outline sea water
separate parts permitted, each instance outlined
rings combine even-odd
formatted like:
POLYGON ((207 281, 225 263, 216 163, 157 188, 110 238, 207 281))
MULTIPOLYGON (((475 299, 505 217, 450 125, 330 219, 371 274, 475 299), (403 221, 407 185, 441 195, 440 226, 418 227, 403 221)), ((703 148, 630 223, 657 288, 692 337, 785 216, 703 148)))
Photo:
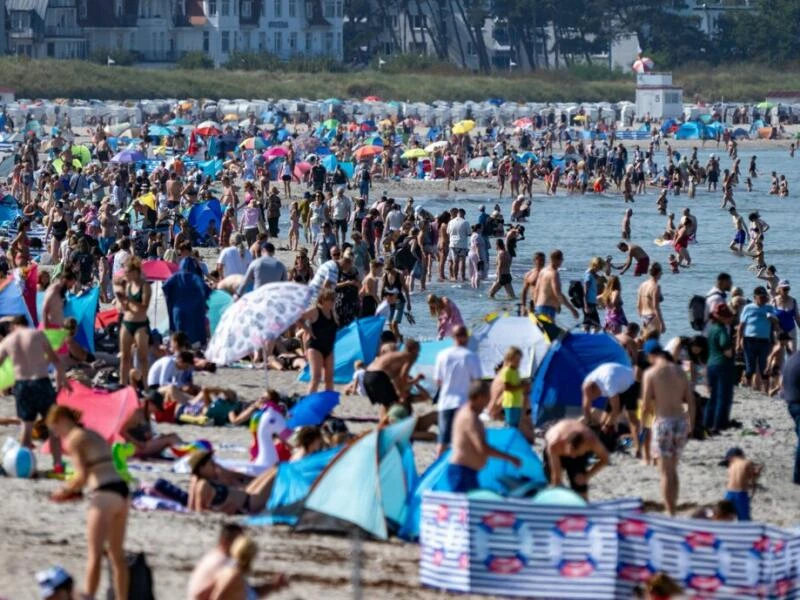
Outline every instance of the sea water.
MULTIPOLYGON (((664 272, 661 281, 663 298, 662 309, 667 329, 665 336, 691 335, 688 308, 690 298, 696 294, 704 295, 714 286, 718 272, 725 271, 732 275, 734 285, 743 288, 746 298, 751 298, 754 287, 765 284, 746 268, 753 263, 751 257, 735 255, 728 247, 735 233, 729 212, 720 208, 722 193, 720 184, 716 192, 707 192, 704 184, 691 200, 682 189, 680 196, 669 194, 667 213, 674 212, 677 227, 683 208, 688 207, 698 220, 697 242, 688 246, 693 265, 673 275, 668 267, 668 255, 675 253, 671 245, 658 246, 654 242, 664 231, 668 217, 658 214, 655 203, 660 190, 648 186, 646 195, 636 195, 634 203, 626 204, 618 193, 571 195, 561 188, 556 196, 534 195, 531 215, 525 224, 525 239, 519 242, 512 268, 514 292, 520 297, 524 274, 531 268, 533 252, 541 251, 548 255, 554 249, 562 249, 565 259, 561 271, 562 290, 566 296, 569 281, 582 278, 593 256, 612 256, 614 265, 624 264, 626 256, 615 247, 621 240, 621 223, 626 208, 633 208, 631 242, 640 245, 650 256, 651 262, 660 261, 664 272)), ((779 278, 790 280, 797 288, 792 295, 800 295, 800 173, 796 170, 800 155, 793 159, 786 150, 751 150, 744 148, 739 151, 741 176, 734 193, 737 208, 748 226, 747 214, 757 210, 771 228, 765 235, 765 257, 768 265, 775 265, 779 278), (786 175, 790 193, 788 199, 769 195, 772 171, 786 175), (747 192, 744 185, 751 157, 754 153, 757 157, 758 176, 753 182, 753 192, 747 192)), ((507 300, 505 290, 501 289, 493 301, 487 295, 494 278, 495 264, 494 238, 492 238, 488 279, 476 291, 468 283, 436 282, 437 272, 425 293, 420 291, 418 281, 412 299, 412 312, 417 324, 401 323, 401 333, 423 339, 435 337, 435 320, 429 314, 425 298, 428 293, 447 296, 457 304, 468 324, 474 323, 493 311, 517 313, 519 300, 507 300)), ((470 224, 477 222, 479 205, 484 204, 489 213, 497 202, 508 224, 511 200, 507 194, 500 202, 493 196, 415 197, 415 202, 435 215, 454 206, 465 208, 470 224)), ((646 278, 633 276, 633 265, 621 279, 624 306, 629 322, 639 322, 636 306, 637 288, 646 278)), ((720 158, 722 170, 731 167, 732 161, 725 152, 710 142, 697 155, 703 166, 713 151, 720 158)), ((564 308, 556 320, 564 328, 573 328, 581 323, 564 308)), ((667 161, 662 150, 655 158, 659 167, 667 161)))

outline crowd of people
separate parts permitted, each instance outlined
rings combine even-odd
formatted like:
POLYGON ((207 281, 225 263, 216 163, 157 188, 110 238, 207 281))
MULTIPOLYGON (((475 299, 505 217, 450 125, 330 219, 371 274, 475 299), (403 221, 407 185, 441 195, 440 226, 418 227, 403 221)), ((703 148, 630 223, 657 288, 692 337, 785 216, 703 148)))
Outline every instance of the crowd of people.
MULTIPOLYGON (((34 134, 21 146, 8 190, 18 200, 21 215, 13 241, 0 241, 0 270, 26 273, 39 262, 38 291, 45 293, 40 315, 29 315, 45 329, 67 329, 65 347, 56 350, 24 314, 0 322, 0 361, 12 359, 16 383, 12 391, 22 428, 21 443, 30 448, 40 418, 50 430, 54 472, 63 474, 62 447, 69 454, 74 475, 52 497, 63 502, 90 488, 87 570, 83 593, 96 596, 103 553, 111 560, 116 598, 125 599, 129 589, 124 543, 131 490, 115 469, 107 440, 81 425, 81 414, 56 404, 56 391, 71 386, 67 375, 91 380, 99 374, 137 390, 140 405, 119 431, 140 458, 153 458, 183 442, 178 434, 155 434, 150 422, 246 424, 283 398, 273 389, 249 403, 232 390, 195 384, 192 373, 217 369, 203 354, 211 334, 207 301, 213 291, 225 291, 233 302, 267 285, 283 282, 308 284, 322 265, 335 265, 335 279, 328 282, 296 322, 246 360, 270 370, 310 369, 308 392, 334 389, 336 333, 363 316, 384 315, 388 324, 374 362, 358 364, 349 392, 368 397, 385 424, 418 414, 414 440, 436 440, 438 455, 451 450, 446 476, 452 491, 468 492, 479 487, 478 473, 492 457, 520 466, 518 458, 487 445, 482 415, 487 414, 533 441, 543 440, 543 461, 549 483, 561 486, 566 473, 571 489, 588 499, 589 482, 628 440, 646 468, 658 464, 665 511, 674 516, 679 501, 679 460, 688 438, 705 439, 739 425, 731 416, 735 385, 784 396, 800 429, 800 359, 795 351, 800 314, 790 286, 764 258, 764 235, 770 227, 755 210, 743 221, 732 198, 740 177, 736 141, 726 143, 732 168, 723 170, 715 154, 702 166, 695 147, 687 157, 666 144, 666 165, 659 169, 655 161, 663 143, 657 129, 647 150, 610 139, 599 142, 573 141, 566 128, 549 127, 540 135, 497 127, 458 134, 447 127, 425 161, 447 184, 475 174, 472 159, 486 157, 482 172, 496 176, 501 199, 509 182, 508 224, 500 204, 472 215, 459 205, 435 215, 413 201, 372 194, 373 182, 425 170, 419 159, 405 159, 392 141, 400 134, 409 150, 423 145, 407 122, 390 123, 383 131, 382 151, 358 159, 365 133, 342 122, 331 129, 330 146, 340 164, 329 170, 294 137, 278 145, 279 169, 258 153, 237 150, 244 139, 272 135, 252 124, 202 137, 178 129, 168 142, 175 155, 147 169, 148 161, 114 162, 104 130, 92 131, 88 163, 78 161, 64 132, 55 129, 45 152, 34 134), (489 279, 488 297, 501 292, 516 300, 511 268, 532 212, 530 199, 537 178, 548 193, 618 192, 626 204, 644 198, 649 184, 660 189, 655 209, 669 218, 661 241, 674 247, 668 268, 675 273, 693 264, 688 250, 697 237, 698 219, 685 207, 677 224, 668 209, 669 195, 694 197, 698 187, 721 192, 735 229, 731 251, 753 257, 752 272, 766 284, 755 288, 750 302, 728 273, 720 273, 711 291, 689 303, 696 335, 665 340, 667 325, 661 309, 663 268, 632 240, 632 209, 625 208, 618 248, 625 258, 615 266, 613 256, 592 258, 582 278, 565 286, 561 279, 564 251, 536 252, 520 291, 520 313, 533 315, 542 325, 555 325, 564 311, 582 319, 584 331, 612 334, 629 355, 630 365, 602 364, 584 378, 582 415, 564 419, 535 435, 530 417, 530 381, 520 376, 521 349, 509 347, 492 383, 483 381, 479 357, 470 349, 468 321, 453 299, 441 294, 442 282, 466 283, 476 289, 489 279), (421 345, 401 332, 403 321, 413 323, 418 291, 425 295, 438 340, 451 337, 454 344, 437 355, 433 378, 438 402, 425 414, 419 407, 432 399, 413 370, 421 345), (91 352, 64 311, 68 294, 81 294, 97 285, 101 303, 115 313, 108 352, 91 352), (148 317, 156 290, 145 266, 156 259, 176 265, 160 287, 168 306, 170 336, 165 339, 148 317), (194 205, 218 198, 224 212, 199 232, 186 215, 194 205), (636 322, 629 321, 622 300, 622 276, 644 277, 637 294, 636 322), (203 153, 224 163, 215 179, 190 158, 203 153), (278 250, 296 253, 292 266, 282 263, 278 250), (357 164, 351 177, 341 165, 351 160, 357 164), (551 157, 554 146, 564 147, 562 160, 551 157)), ((191 455, 188 509, 241 515, 264 511, 276 470, 252 478, 223 467, 208 450, 191 455)), ((227 524, 216 547, 191 575, 190 598, 252 598, 286 584, 283 577, 254 589, 246 581, 257 547, 241 529, 227 524)), ((730 474, 724 499, 697 512, 697 517, 750 519, 749 499, 762 468, 736 447, 724 456, 730 474)), ((295 460, 350 439, 345 426, 298 429, 285 450, 285 460, 295 460)), ((73 587, 71 578, 56 570, 39 578, 52 592, 73 587)), ((137 151, 148 158, 155 149, 145 124, 137 151)), ((789 195, 785 177, 773 174, 776 195, 789 195)), ((744 189, 759 174, 753 156, 744 189)), ((800 485, 800 443, 793 480, 800 485)))

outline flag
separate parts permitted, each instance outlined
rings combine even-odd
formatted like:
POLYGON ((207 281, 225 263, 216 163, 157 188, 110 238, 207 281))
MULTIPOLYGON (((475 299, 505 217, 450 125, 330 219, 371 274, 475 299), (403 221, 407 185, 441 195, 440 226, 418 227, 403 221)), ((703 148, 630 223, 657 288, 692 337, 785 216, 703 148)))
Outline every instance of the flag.
POLYGON ((107 65, 110 66, 116 64, 116 61, 109 56, 107 56, 107 65))
POLYGON ((516 67, 517 65, 517 63, 512 60, 510 60, 509 65, 511 67, 516 67))
POLYGON ((386 62, 382 59, 380 57, 378 62, 379 66, 382 66, 386 64, 386 62))

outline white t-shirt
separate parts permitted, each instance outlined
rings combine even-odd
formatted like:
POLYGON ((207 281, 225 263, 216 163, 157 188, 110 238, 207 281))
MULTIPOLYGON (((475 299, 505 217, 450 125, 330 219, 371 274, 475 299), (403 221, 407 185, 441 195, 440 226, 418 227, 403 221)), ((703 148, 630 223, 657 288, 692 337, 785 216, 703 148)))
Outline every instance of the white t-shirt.
POLYGON ((386 227, 388 231, 399 231, 402 227, 404 219, 404 215, 398 208, 394 208, 387 214, 386 221, 386 227))
POLYGON ((364 385, 364 376, 366 372, 366 369, 362 368, 361 369, 357 369, 354 373, 352 381, 354 385, 356 393, 361 396, 367 396, 367 394, 364 385))
POLYGON ((236 274, 245 275, 247 268, 252 260, 252 256, 249 250, 245 249, 243 256, 240 253, 239 248, 231 246, 221 251, 217 261, 217 263, 223 266, 225 277, 236 274))
POLYGON ((597 367, 585 377, 584 383, 590 382, 596 384, 604 397, 610 398, 624 392, 633 385, 635 378, 634 372, 631 367, 615 363, 604 363, 597 367))
POLYGON ((434 380, 440 383, 438 410, 456 409, 463 405, 467 400, 469 388, 471 381, 481 378, 481 367, 478 355, 467 348, 459 346, 454 346, 438 353, 434 370, 434 380))
POLYGON ((173 356, 164 356, 153 363, 148 372, 148 378, 147 383, 149 387, 157 386, 160 387, 176 383, 178 378, 179 371, 176 365, 176 358, 173 356))
POLYGON ((464 219, 460 217, 457 217, 448 223, 447 232, 450 237, 449 244, 451 248, 468 249, 469 241, 471 230, 468 222, 464 219))

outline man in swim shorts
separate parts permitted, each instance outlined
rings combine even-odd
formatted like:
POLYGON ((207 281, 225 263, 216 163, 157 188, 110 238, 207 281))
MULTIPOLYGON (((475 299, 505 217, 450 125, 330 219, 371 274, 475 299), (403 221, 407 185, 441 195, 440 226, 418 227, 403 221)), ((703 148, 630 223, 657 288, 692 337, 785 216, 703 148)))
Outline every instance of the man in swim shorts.
POLYGON ((578 318, 579 314, 563 293, 561 289, 561 283, 558 270, 562 265, 564 260, 563 253, 559 250, 555 250, 550 255, 550 262, 539 274, 532 296, 534 301, 535 311, 536 316, 546 316, 553 324, 563 305, 571 312, 574 317, 578 318))
POLYGON ((607 449, 589 426, 578 420, 570 419, 562 419, 545 432, 545 445, 543 456, 545 474, 552 486, 562 486, 563 472, 567 472, 571 489, 588 500, 588 481, 609 463, 609 455, 607 449), (593 454, 599 459, 589 468, 588 463, 593 454))
POLYGON ((655 415, 652 431, 652 454, 658 461, 661 477, 661 488, 667 512, 671 517, 675 515, 679 492, 679 483, 677 467, 683 449, 694 426, 695 403, 693 391, 681 367, 672 362, 671 356, 656 344, 649 344, 645 350, 651 366, 643 375, 643 405, 642 414, 644 422, 651 414, 655 415), (688 405, 688 411, 684 412, 683 403, 688 405))
POLYGON ((469 383, 467 403, 457 410, 452 426, 452 451, 446 473, 449 492, 465 493, 479 488, 478 473, 486 464, 489 458, 497 458, 509 462, 518 468, 521 464, 518 458, 489 446, 486 441, 485 429, 480 416, 490 401, 489 384, 481 379, 469 383))
POLYGON ((620 276, 625 274, 635 260, 636 262, 634 269, 634 276, 641 276, 647 274, 650 263, 649 255, 639 246, 635 244, 628 244, 624 242, 620 242, 617 247, 621 251, 627 253, 627 258, 625 263, 620 267, 616 267, 620 272, 620 276))
POLYGON ((389 407, 406 397, 410 384, 409 372, 418 357, 420 346, 416 340, 407 339, 402 350, 388 352, 379 356, 367 367, 363 380, 365 390, 371 403, 380 407, 380 418, 385 417, 389 407))

